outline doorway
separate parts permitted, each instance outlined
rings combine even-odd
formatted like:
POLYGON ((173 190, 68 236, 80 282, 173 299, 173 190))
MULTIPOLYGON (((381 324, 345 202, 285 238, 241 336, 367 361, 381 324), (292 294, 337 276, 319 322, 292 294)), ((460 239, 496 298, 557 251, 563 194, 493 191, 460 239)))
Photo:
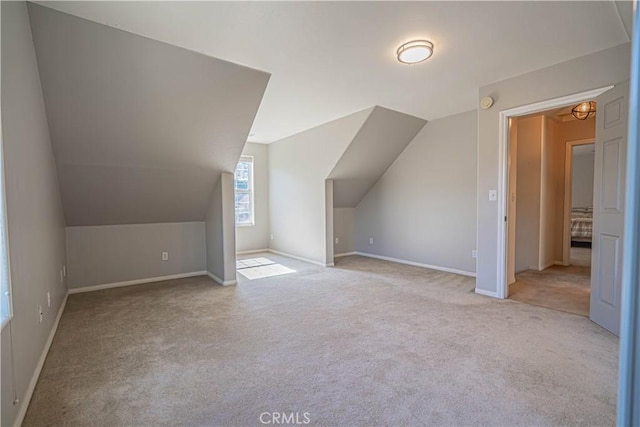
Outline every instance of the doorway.
POLYGON ((593 231, 593 203, 595 155, 595 138, 586 139, 566 142, 564 175, 565 179, 563 254, 563 265, 570 265, 591 267, 593 231))
POLYGON ((593 210, 593 155, 589 153, 589 142, 592 147, 595 140, 595 112, 579 119, 572 112, 574 104, 531 114, 512 118, 510 125, 509 158, 508 272, 509 298, 530 304, 589 317, 590 285, 590 259, 591 218, 586 218, 593 210), (573 241, 568 250, 564 248, 566 235, 580 241, 573 241), (589 157, 592 161, 590 171, 588 167, 589 157), (574 149, 579 157, 574 158, 574 149))
POLYGON ((602 88, 502 111, 499 114, 500 125, 499 144, 501 162, 500 162, 497 200, 499 208, 497 284, 496 297, 507 298, 509 294, 509 263, 511 259, 508 230, 511 226, 507 216, 510 209, 509 175, 510 159, 510 122, 513 118, 596 99, 601 113, 597 115, 596 128, 594 181, 593 241, 589 313, 590 319, 615 334, 619 335, 621 304, 622 249, 624 231, 625 171, 627 144, 627 115, 629 86, 628 81, 617 85, 602 88))

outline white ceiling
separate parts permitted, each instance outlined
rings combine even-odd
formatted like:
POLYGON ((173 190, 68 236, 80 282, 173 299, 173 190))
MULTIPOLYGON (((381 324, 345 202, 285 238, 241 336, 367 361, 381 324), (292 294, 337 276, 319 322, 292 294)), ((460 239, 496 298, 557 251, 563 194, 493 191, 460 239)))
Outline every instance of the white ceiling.
POLYGON ((499 2, 48 2, 46 6, 220 58, 269 72, 272 76, 252 130, 254 142, 270 142, 374 105, 379 105, 429 120, 476 108, 477 90, 480 86, 627 42, 629 39, 614 1, 558 2, 499 2), (399 44, 415 38, 427 38, 435 43, 435 55, 425 63, 410 66, 397 63, 394 53, 399 44))

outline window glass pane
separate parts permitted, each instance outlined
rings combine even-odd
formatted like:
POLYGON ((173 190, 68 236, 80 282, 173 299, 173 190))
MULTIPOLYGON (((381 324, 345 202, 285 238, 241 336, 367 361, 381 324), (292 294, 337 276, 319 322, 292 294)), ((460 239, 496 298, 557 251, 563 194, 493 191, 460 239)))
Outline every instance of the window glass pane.
POLYGON ((252 175, 253 161, 244 159, 237 164, 234 176, 235 196, 235 218, 236 224, 244 225, 249 224, 253 224, 253 208, 252 204, 253 200, 252 187, 252 175))
POLYGON ((248 193, 236 193, 235 196, 236 223, 244 223, 251 222, 251 195, 248 193))
POLYGON ((239 162, 235 171, 235 186, 236 190, 250 190, 251 174, 252 162, 241 161, 239 162))

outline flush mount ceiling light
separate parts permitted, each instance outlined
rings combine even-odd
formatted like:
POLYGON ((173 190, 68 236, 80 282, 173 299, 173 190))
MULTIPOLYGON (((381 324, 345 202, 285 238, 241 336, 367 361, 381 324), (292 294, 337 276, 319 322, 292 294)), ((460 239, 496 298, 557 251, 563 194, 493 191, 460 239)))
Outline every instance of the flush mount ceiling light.
POLYGON ((596 101, 590 101, 588 102, 584 102, 573 107, 571 113, 576 119, 581 120, 585 120, 590 117, 596 114, 596 101))
POLYGON ((426 40, 414 40, 403 44, 396 50, 397 58, 399 62, 407 64, 413 64, 423 62, 432 56, 433 52, 433 43, 426 40))

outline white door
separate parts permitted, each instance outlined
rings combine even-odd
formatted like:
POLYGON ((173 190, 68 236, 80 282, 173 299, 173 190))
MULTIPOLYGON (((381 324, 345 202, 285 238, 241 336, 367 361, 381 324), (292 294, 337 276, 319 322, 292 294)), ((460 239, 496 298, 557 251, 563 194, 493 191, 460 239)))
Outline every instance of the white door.
POLYGON ((615 334, 619 336, 621 297, 622 248, 624 216, 624 205, 627 137, 627 114, 629 85, 625 82, 604 93, 597 98, 595 157, 594 178, 594 198, 593 221, 590 319, 615 334))

